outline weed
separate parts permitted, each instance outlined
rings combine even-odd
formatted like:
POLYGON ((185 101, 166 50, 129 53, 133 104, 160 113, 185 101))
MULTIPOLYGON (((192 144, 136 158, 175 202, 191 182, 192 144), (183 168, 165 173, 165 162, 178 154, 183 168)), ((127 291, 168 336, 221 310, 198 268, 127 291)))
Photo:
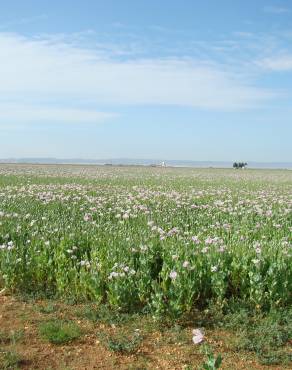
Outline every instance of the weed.
POLYGON ((19 330, 12 330, 8 332, 4 331, 0 331, 0 344, 14 344, 22 339, 24 335, 24 331, 21 329, 19 330))
POLYGON ((83 307, 76 310, 75 313, 77 317, 82 318, 95 322, 99 322, 112 325, 112 324, 117 325, 123 324, 128 322, 132 322, 134 319, 139 317, 139 314, 128 313, 126 312, 122 312, 118 309, 110 307, 107 305, 102 305, 98 306, 94 305, 87 305, 83 307))
POLYGON ((131 335, 126 335, 124 332, 120 331, 119 333, 111 334, 98 334, 98 337, 101 341, 105 347, 112 351, 121 353, 126 354, 132 354, 136 352, 141 344, 143 338, 140 334, 140 333, 136 331, 131 335))
POLYGON ((44 314, 48 314, 55 313, 58 309, 57 305, 50 302, 48 304, 44 305, 38 307, 39 312, 44 314))
POLYGON ((0 348, 0 368, 4 370, 10 370, 15 369, 15 370, 19 368, 18 366, 20 365, 22 360, 20 356, 17 352, 13 351, 2 351, 0 348))
POLYGON ((292 310, 279 310, 273 310, 266 315, 260 314, 248 314, 248 311, 244 310, 226 315, 225 319, 225 325, 237 331, 238 335, 237 349, 250 351, 256 353, 260 361, 264 364, 277 364, 291 362, 291 354, 289 354, 285 348, 285 346, 292 337, 292 310))
POLYGON ((62 320, 52 320, 41 324, 39 328, 40 333, 43 338, 55 344, 62 344, 67 343, 81 336, 81 329, 73 322, 66 321, 62 320))
POLYGON ((203 363, 201 369, 204 370, 215 370, 220 369, 222 362, 222 358, 221 354, 220 354, 216 357, 212 350, 206 345, 203 346, 203 352, 204 350, 206 357, 207 355, 207 360, 203 363))

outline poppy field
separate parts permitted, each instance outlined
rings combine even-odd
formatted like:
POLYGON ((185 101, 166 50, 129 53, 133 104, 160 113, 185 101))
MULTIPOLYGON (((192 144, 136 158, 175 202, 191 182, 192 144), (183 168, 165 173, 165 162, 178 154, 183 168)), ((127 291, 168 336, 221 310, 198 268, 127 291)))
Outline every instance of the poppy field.
POLYGON ((196 309, 204 309, 211 304, 223 309, 236 302, 240 302, 251 309, 266 312, 272 309, 290 307, 292 298, 291 202, 292 172, 287 170, 198 169, 137 167, 4 165, 0 165, 0 289, 48 297, 71 299, 80 302, 106 303, 111 307, 130 312, 142 311, 150 313, 154 317, 169 316, 175 318, 196 309))

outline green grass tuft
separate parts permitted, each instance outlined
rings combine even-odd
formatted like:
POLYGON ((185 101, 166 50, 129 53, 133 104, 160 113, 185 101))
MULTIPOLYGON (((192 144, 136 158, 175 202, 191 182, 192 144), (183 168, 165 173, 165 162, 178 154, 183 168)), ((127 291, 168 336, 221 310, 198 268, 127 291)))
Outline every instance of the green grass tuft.
POLYGON ((66 321, 62 320, 51 320, 40 325, 39 330, 40 333, 43 338, 55 344, 62 344, 70 342, 75 339, 79 338, 82 334, 81 330, 78 325, 73 322, 66 321))
POLYGON ((127 334, 122 331, 117 332, 119 333, 109 334, 98 334, 98 337, 106 348, 114 352, 118 352, 124 354, 131 354, 136 353, 140 346, 142 342, 143 338, 139 332, 135 332, 131 335, 127 334))
POLYGON ((20 356, 17 352, 13 351, 2 351, 0 348, 0 369, 3 370, 15 370, 19 369, 20 363, 21 365, 22 360, 20 356))

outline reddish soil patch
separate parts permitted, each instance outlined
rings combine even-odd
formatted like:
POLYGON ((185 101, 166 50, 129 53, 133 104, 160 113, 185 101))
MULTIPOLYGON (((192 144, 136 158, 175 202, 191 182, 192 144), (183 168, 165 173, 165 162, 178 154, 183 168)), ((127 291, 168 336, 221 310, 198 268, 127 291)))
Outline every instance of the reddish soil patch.
MULTIPOLYGON (((19 355, 21 360, 17 367, 21 369, 64 369, 81 370, 102 369, 159 369, 180 370, 185 368, 192 369, 198 369, 204 360, 204 356, 200 351, 199 346, 194 346, 191 340, 191 331, 189 341, 171 340, 167 333, 154 330, 152 332, 148 330, 135 354, 131 355, 125 355, 111 351, 99 340, 98 333, 102 332, 111 334, 120 328, 100 323, 96 323, 76 317, 76 306, 69 306, 56 302, 58 308, 57 312, 44 313, 41 308, 46 305, 47 301, 27 302, 11 296, 0 295, 0 333, 14 333, 23 332, 21 338, 13 343, 11 342, 0 341, 0 347, 2 351, 13 351, 19 355), (80 338, 65 345, 54 345, 43 339, 39 333, 39 324, 55 317, 70 319, 77 323, 83 333, 80 338)), ((206 340, 224 356, 222 369, 280 369, 284 367, 260 366, 253 356, 236 352, 225 343, 225 339, 231 334, 218 331, 207 333, 206 340)))

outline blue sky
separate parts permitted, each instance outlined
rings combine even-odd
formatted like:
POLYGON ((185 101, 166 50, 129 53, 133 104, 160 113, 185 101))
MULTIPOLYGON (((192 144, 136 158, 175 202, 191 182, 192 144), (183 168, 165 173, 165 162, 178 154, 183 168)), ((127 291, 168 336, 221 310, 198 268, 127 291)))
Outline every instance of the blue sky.
POLYGON ((0 158, 15 157, 147 158, 231 161, 235 160, 292 162, 292 2, 288 0, 204 0, 199 1, 187 0, 106 0, 69 0, 43 2, 35 0, 1 2, 0 23, 0 158))

